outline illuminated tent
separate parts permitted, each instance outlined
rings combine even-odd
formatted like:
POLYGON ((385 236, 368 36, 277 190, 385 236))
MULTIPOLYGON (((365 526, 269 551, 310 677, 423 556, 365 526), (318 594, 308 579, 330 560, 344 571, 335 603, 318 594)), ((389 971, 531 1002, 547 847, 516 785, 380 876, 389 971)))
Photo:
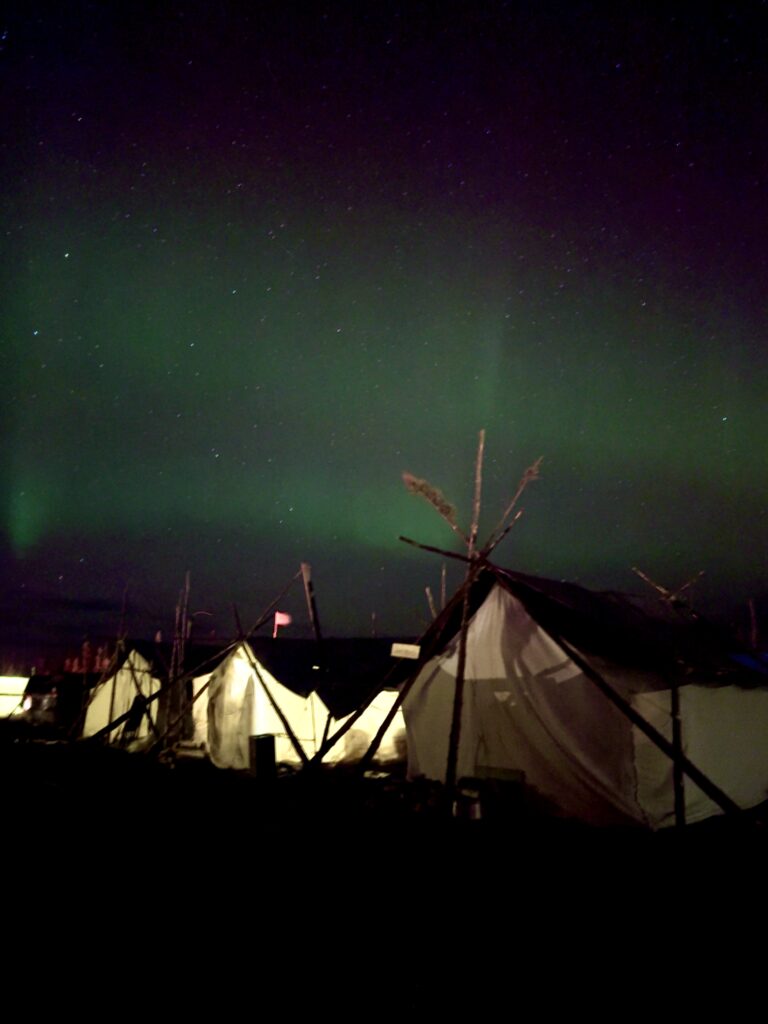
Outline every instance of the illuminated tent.
MULTIPOLYGON (((489 569, 480 576, 472 589, 457 773, 457 779, 500 776, 511 770, 524 771, 526 783, 561 814, 595 824, 641 823, 656 829, 674 822, 673 761, 594 683, 595 674, 668 740, 672 737, 672 685, 680 696, 683 754, 741 809, 754 807, 768 798, 768 675, 736 663, 721 636, 698 621, 684 621, 672 613, 619 594, 597 594, 580 587, 489 569)), ((458 659, 460 600, 455 600, 438 619, 424 645, 430 651, 403 703, 408 738, 409 776, 445 780, 458 659)), ((695 822, 720 812, 716 802, 685 778, 686 821, 695 822)))
POLYGON ((29 678, 28 676, 0 676, 0 719, 21 715, 23 697, 29 678))
POLYGON ((153 730, 149 723, 148 714, 156 727, 158 710, 157 699, 148 705, 143 703, 161 689, 161 681, 153 673, 151 663, 137 650, 133 648, 114 673, 98 685, 92 693, 86 713, 82 737, 92 737, 118 718, 130 712, 128 718, 108 734, 108 742, 114 745, 122 745, 131 740, 142 740, 148 738, 153 730))
MULTIPOLYGON (((297 662, 297 653, 306 655, 315 649, 313 642, 298 646, 284 639, 261 644, 268 655, 264 658, 257 657, 254 648, 258 644, 241 643, 208 675, 193 680, 193 691, 196 695, 208 684, 194 704, 195 735, 199 742, 204 742, 213 763, 222 768, 244 769, 249 767, 249 736, 269 734, 275 736, 275 760, 280 763, 299 764, 302 760, 297 743, 307 760, 318 751, 329 722, 329 708, 314 687, 311 659, 307 662, 308 671, 303 674, 304 687, 301 693, 302 675, 294 671, 291 675, 292 688, 280 681, 273 673, 282 656, 297 662), (266 659, 271 662, 272 672, 265 663, 266 659)), ((360 759, 397 696, 395 692, 382 692, 322 760, 332 763, 360 759)), ((398 712, 386 733, 376 757, 381 760, 402 756, 405 727, 402 712, 398 712)), ((332 717, 329 727, 335 731, 349 716, 332 717)))

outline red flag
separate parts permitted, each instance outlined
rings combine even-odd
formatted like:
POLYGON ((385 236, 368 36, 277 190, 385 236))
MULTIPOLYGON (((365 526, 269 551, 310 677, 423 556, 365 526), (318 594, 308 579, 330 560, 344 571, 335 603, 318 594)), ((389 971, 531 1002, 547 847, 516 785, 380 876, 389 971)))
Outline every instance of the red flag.
POLYGON ((290 614, 277 611, 276 610, 274 618, 273 639, 277 636, 278 627, 289 625, 292 621, 292 617, 290 614))

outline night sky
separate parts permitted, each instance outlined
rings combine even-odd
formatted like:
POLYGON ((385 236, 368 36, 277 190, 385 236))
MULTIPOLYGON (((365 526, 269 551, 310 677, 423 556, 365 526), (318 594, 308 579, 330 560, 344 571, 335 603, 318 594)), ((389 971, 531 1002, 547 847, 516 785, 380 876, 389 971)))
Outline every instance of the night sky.
MULTIPOLYGON (((765 593, 768 354, 765 327, 768 286, 768 10, 764 4, 645 5, 582 3, 269 3, 10 3, 1 22, 3 263, 0 530, 2 636, 7 640, 35 630, 70 638, 116 629, 126 587, 129 632, 167 628, 186 569, 191 572, 196 635, 233 632, 232 603, 251 621, 295 573, 301 560, 312 562, 322 628, 336 635, 378 633, 415 635, 427 624, 426 584, 439 591, 440 559, 400 544, 398 533, 457 549, 456 537, 400 481, 404 469, 430 479, 469 517, 477 431, 487 429, 483 525, 492 527, 526 466, 543 455, 542 477, 524 495, 525 514, 496 556, 507 567, 596 586, 643 591, 632 565, 672 587, 705 569, 693 603, 733 613, 765 593)), ((303 596, 298 585, 282 605, 297 618, 285 635, 306 634, 303 596)))

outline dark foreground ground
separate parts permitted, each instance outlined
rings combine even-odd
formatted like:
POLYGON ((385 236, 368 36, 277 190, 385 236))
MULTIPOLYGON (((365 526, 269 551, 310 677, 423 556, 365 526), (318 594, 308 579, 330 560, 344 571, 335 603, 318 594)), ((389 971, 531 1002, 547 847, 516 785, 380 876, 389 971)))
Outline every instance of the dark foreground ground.
POLYGON ((21 986, 28 1010, 42 1000, 58 1011, 85 1010, 97 1016, 248 1013, 265 1019, 338 1016, 347 1019, 410 1019, 475 1015, 481 1008, 508 1016, 565 1008, 593 1013, 640 1012, 641 1005, 735 1011, 765 976, 765 897, 768 874, 768 830, 751 817, 732 824, 719 820, 678 833, 591 829, 542 817, 519 790, 491 795, 480 820, 453 817, 436 789, 413 789, 393 775, 360 776, 341 771, 282 777, 271 783, 217 770, 203 760, 163 764, 119 751, 74 744, 1 743, 4 804, 3 857, 5 971, 14 992, 21 986))

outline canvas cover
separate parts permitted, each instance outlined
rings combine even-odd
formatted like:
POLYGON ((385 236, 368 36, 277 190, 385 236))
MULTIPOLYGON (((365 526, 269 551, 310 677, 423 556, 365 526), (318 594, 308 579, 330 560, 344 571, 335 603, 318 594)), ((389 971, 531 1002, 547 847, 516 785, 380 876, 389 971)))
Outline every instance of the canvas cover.
POLYGON ((247 769, 249 765, 249 739, 250 735, 269 734, 275 736, 275 760, 294 763, 301 760, 280 717, 260 680, 259 676, 278 705, 303 749, 313 749, 322 734, 323 725, 312 696, 302 697, 281 684, 264 666, 257 663, 250 647, 244 643, 229 654, 211 675, 208 688, 207 715, 208 719, 207 742, 209 756, 216 766, 222 768, 247 769))
MULTIPOLYGON (((137 695, 147 699, 157 693, 161 686, 160 680, 154 676, 150 663, 136 650, 132 650, 118 670, 94 689, 86 712, 83 737, 93 736, 117 718, 134 708, 137 695)), ((120 745, 128 739, 130 722, 124 722, 109 734, 108 743, 120 745)), ((136 731, 130 735, 131 739, 141 740, 149 736, 151 730, 145 713, 137 721, 136 731)), ((154 700, 148 707, 153 723, 157 724, 158 701, 154 700)))
POLYGON ((21 715, 24 692, 30 677, 24 676, 0 676, 0 719, 21 715))
MULTIPOLYGON (((768 692, 764 689, 740 689, 733 686, 714 687, 694 684, 679 688, 685 755, 741 808, 748 809, 768 799, 768 692)), ((638 787, 638 801, 655 828, 674 824, 674 806, 671 797, 671 763, 643 733, 633 727, 633 736, 638 787)), ((637 695, 632 702, 637 710, 667 738, 671 740, 671 691, 665 690, 637 695)), ((685 784, 686 821, 693 824, 720 812, 718 806, 686 777, 685 784)))
MULTIPOLYGON (((315 755, 321 744, 328 721, 329 711, 317 693, 299 694, 282 684, 255 655, 250 645, 243 643, 227 656, 214 672, 193 682, 193 691, 197 693, 208 680, 208 687, 195 703, 196 737, 202 736, 202 714, 206 714, 207 725, 205 741, 211 761, 221 768, 245 769, 249 767, 249 736, 270 734, 275 737, 275 756, 278 763, 299 764, 301 759, 274 704, 278 705, 308 759, 315 755)), ((382 693, 338 743, 325 755, 324 762, 331 763, 357 759, 364 753, 396 697, 396 693, 382 693)), ((401 711, 388 729, 378 753, 380 759, 394 758, 402 753, 405 725, 401 711)), ((335 732, 346 719, 330 719, 330 733, 335 732)))
POLYGON ((192 740, 193 744, 199 747, 206 747, 208 736, 208 691, 207 686, 213 672, 207 672, 202 675, 193 678, 191 684, 193 702, 192 707, 192 723, 193 729, 192 740))
MULTIPOLYGON (((339 741, 323 758, 324 763, 355 762, 363 757, 398 696, 396 691, 381 691, 371 702, 363 713, 339 741)), ((378 762, 402 761, 407 757, 406 728, 402 708, 398 708, 392 721, 385 732, 374 758, 378 762)), ((351 716, 347 716, 339 720, 332 719, 332 733, 341 727, 351 716)))
MULTIPOLYGON (((495 584, 470 621, 457 777, 472 777, 502 769, 524 771, 527 783, 559 813, 595 824, 643 823, 655 828, 673 821, 672 763, 597 689, 508 588, 495 584)), ((758 737, 768 735, 768 692, 764 689, 745 690, 732 686, 710 688, 692 684, 683 688, 683 734, 686 753, 740 806, 751 806, 766 798, 764 780, 768 781, 768 758, 758 737)), ((423 666, 403 705, 408 736, 409 775, 445 780, 458 657, 457 636, 423 666)), ((666 735, 671 735, 670 694, 663 677, 648 668, 591 655, 587 657, 609 683, 666 735)), ((687 786, 691 821, 707 816, 716 810, 695 787, 687 786)))

